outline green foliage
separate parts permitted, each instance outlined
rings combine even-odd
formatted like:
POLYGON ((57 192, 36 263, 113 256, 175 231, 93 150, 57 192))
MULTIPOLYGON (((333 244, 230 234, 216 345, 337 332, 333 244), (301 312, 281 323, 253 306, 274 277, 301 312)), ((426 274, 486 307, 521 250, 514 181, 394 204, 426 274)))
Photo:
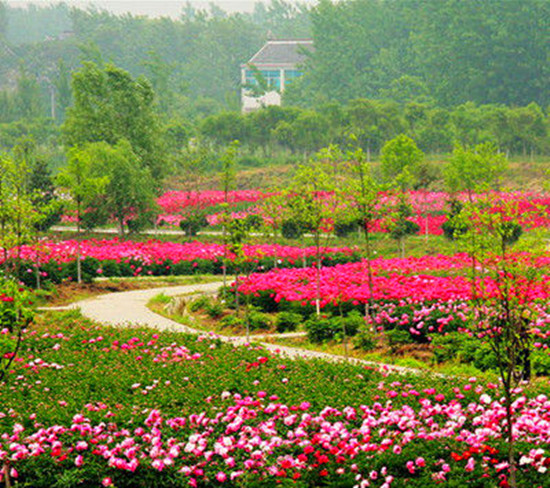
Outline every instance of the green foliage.
POLYGON ((393 354, 403 345, 411 343, 413 341, 409 332, 404 330, 397 329, 386 330, 385 334, 389 344, 390 350, 393 354))
POLYGON ((308 228, 307 224, 301 221, 294 218, 288 218, 283 221, 281 225, 281 235, 286 239, 298 239, 302 237, 305 232, 307 232, 308 228))
POLYGON ((541 90, 548 73, 537 69, 537 59, 545 59, 546 52, 549 9, 548 3, 543 1, 486 3, 479 5, 476 1, 428 0, 414 5, 409 2, 383 2, 363 0, 343 3, 321 2, 312 10, 312 30, 316 48, 307 73, 310 99, 322 93, 327 99, 348 100, 361 96, 380 98, 396 97, 403 101, 428 101, 427 93, 443 106, 456 105, 471 100, 477 103, 502 103, 512 105, 524 105, 534 101, 546 107, 550 100, 548 90, 541 90), (524 52, 528 59, 514 55, 518 52, 524 52))
POLYGON ((447 216, 448 220, 442 224, 441 228, 442 228, 445 237, 450 240, 454 240, 467 231, 467 226, 460 217, 460 213, 463 208, 463 203, 456 199, 451 199, 449 202, 450 210, 447 216))
POLYGON ((377 343, 374 334, 369 330, 364 327, 354 338, 354 346, 364 351, 371 351, 376 348, 377 343))
POLYGON ((187 307, 190 312, 193 313, 197 312, 204 309, 208 306, 209 302, 209 298, 205 295, 203 295, 193 300, 189 303, 187 307))
POLYGON ((271 317, 267 314, 260 312, 256 310, 251 310, 247 315, 245 321, 247 321, 250 328, 250 330, 267 330, 271 328, 272 322, 271 317))
POLYGON ((305 323, 305 328, 307 332, 307 336, 309 341, 315 344, 318 344, 333 339, 339 331, 335 326, 336 325, 330 316, 311 316, 305 323))
POLYGON ((399 187, 403 191, 414 187, 417 180, 421 162, 423 161, 424 155, 418 148, 413 140, 409 137, 402 134, 384 144, 381 151, 381 171, 384 178, 387 182, 399 187))
MULTIPOLYGON (((389 222, 388 227, 390 235, 393 239, 400 241, 402 245, 405 238, 409 236, 417 233, 420 229, 419 225, 409 219, 413 214, 413 209, 405 194, 404 193, 399 195, 395 210, 388 216, 389 222)), ((402 255, 404 254, 404 250, 402 247, 402 255)))
POLYGON ((148 168, 141 166, 139 158, 133 151, 130 145, 126 140, 122 139, 114 147, 104 142, 86 144, 81 151, 81 157, 90 160, 92 174, 97 178, 105 177, 107 182, 103 190, 91 203, 92 209, 102 215, 113 216, 118 223, 120 232, 124 234, 124 226, 128 224, 129 230, 138 230, 146 225, 152 220, 155 203, 154 183, 148 168))
MULTIPOLYGON (((26 325, 31 321, 34 314, 32 304, 33 298, 29 291, 14 280, 9 278, 0 277, 0 330, 5 329, 11 332, 21 326, 26 325)), ((4 346, 11 342, 6 339, 4 346)))
POLYGON ((214 318, 218 318, 222 316, 224 312, 224 305, 220 302, 216 300, 210 300, 206 306, 205 311, 209 317, 214 318))
POLYGON ((190 237, 192 236, 196 236, 199 231, 203 228, 208 226, 205 213, 196 210, 192 212, 188 212, 180 222, 179 226, 186 236, 190 237))
POLYGON ((307 332, 308 340, 313 343, 321 343, 335 339, 340 339, 345 336, 352 336, 356 335, 364 324, 364 320, 358 312, 354 312, 347 316, 311 316, 305 323, 305 327, 307 332))
POLYGON ((148 168, 155 182, 164 174, 161 149, 159 145, 159 126, 154 104, 154 94, 150 83, 144 78, 135 79, 127 72, 111 64, 101 65, 86 61, 81 69, 73 73, 72 86, 74 103, 67 111, 67 117, 63 127, 66 143, 70 146, 101 142, 114 146, 123 140, 128 141, 132 151, 136 154, 144 168, 148 168))
POLYGON ((459 145, 455 146, 451 160, 444 170, 445 181, 448 189, 452 192, 456 192, 465 191, 471 193, 475 191, 482 191, 492 189, 499 189, 500 179, 507 166, 506 156, 499 152, 497 147, 493 144, 487 143, 477 145, 473 148, 466 147, 459 145))
POLYGON ((228 315, 224 317, 223 317, 220 322, 224 327, 228 327, 237 329, 241 329, 244 328, 244 320, 236 315, 228 315))
POLYGON ((296 330, 302 322, 302 316, 296 313, 285 311, 281 311, 277 316, 275 322, 276 329, 278 333, 292 332, 296 330))
POLYGON ((7 249, 26 243, 33 237, 35 226, 40 220, 41 216, 34 207, 32 199, 28 189, 29 163, 25 155, 21 150, 21 146, 16 146, 16 156, 13 158, 0 154, 0 247, 7 249))

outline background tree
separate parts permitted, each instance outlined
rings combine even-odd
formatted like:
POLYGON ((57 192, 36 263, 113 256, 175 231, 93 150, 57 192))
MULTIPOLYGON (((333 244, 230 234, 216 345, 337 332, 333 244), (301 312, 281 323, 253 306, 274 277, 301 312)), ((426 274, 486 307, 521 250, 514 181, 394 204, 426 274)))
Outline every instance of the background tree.
POLYGON ((541 291, 547 292, 547 284, 543 276, 543 272, 537 260, 544 252, 546 245, 532 239, 523 245, 512 247, 521 236, 521 227, 515 218, 517 211, 511 203, 488 196, 473 203, 467 202, 457 218, 462 229, 459 240, 474 262, 481 264, 483 275, 473 274, 469 277, 472 289, 472 332, 489 345, 495 357, 503 395, 506 414, 503 427, 508 448, 509 477, 508 481, 511 487, 518 486, 516 481, 517 463, 515 449, 514 418, 517 413, 513 405, 516 388, 522 382, 529 381, 531 376, 531 352, 533 348, 533 332, 541 310, 537 298, 541 291), (488 212, 487 208, 500 208, 497 212, 488 212))
POLYGON ((98 221, 105 217, 113 217, 117 222, 120 235, 124 236, 125 226, 131 231, 139 230, 151 222, 154 214, 155 203, 154 185, 149 170, 139 164, 139 157, 133 152, 129 142, 123 139, 113 146, 104 142, 90 143, 83 146, 78 157, 87 160, 92 177, 97 181, 102 181, 101 189, 90 202, 91 207, 88 211, 88 216, 93 217, 94 212, 100 215, 98 221))
MULTIPOLYGON (((351 219, 358 222, 364 237, 365 249, 365 257, 364 262, 366 263, 369 294, 365 306, 365 315, 372 319, 372 303, 374 292, 374 275, 372 267, 373 252, 372 239, 373 224, 383 216, 383 211, 381 203, 381 193, 387 189, 387 185, 379 183, 373 174, 372 166, 361 147, 352 147, 346 152, 344 172, 346 178, 344 182, 343 192, 344 198, 349 201, 348 209, 351 219)), ((351 142, 355 141, 352 135, 351 142)))
POLYGON ((333 216, 338 206, 338 201, 334 194, 336 188, 333 180, 327 170, 325 153, 323 152, 314 159, 306 164, 299 166, 288 188, 283 193, 286 203, 285 211, 288 217, 312 234, 313 241, 316 251, 315 257, 316 261, 315 267, 316 293, 315 305, 317 315, 320 315, 321 288, 321 270, 324 251, 322 244, 322 236, 328 234, 330 220, 333 216))
POLYGON ((104 142, 115 146, 121 139, 126 139, 144 167, 148 168, 154 180, 158 182, 160 177, 164 174, 162 150, 159 144, 159 125, 154 106, 154 94, 150 83, 143 78, 134 79, 129 73, 111 64, 101 65, 86 61, 82 68, 73 74, 72 87, 74 104, 67 109, 67 116, 63 127, 66 143, 70 146, 80 145, 91 142, 104 142))
POLYGON ((68 163, 59 174, 57 180, 59 185, 69 192, 75 209, 78 242, 77 247, 77 282, 80 284, 82 280, 80 241, 84 212, 95 203, 96 197, 101 194, 108 183, 108 177, 104 175, 96 176, 94 172, 93 163, 90 159, 88 154, 82 149, 78 147, 74 147, 69 151, 68 158, 68 163))
POLYGON ((449 192, 467 192, 470 201, 474 191, 478 190, 485 191, 492 189, 494 190, 499 188, 502 175, 507 166, 507 161, 505 156, 501 153, 499 153, 495 145, 490 143, 478 144, 473 148, 457 145, 449 162, 444 169, 444 177, 446 186, 449 192))
POLYGON ((390 184, 397 186, 403 191, 412 188, 418 180, 419 172, 424 155, 411 138, 405 135, 400 135, 395 138, 385 143, 381 152, 381 163, 380 168, 384 180, 390 184))

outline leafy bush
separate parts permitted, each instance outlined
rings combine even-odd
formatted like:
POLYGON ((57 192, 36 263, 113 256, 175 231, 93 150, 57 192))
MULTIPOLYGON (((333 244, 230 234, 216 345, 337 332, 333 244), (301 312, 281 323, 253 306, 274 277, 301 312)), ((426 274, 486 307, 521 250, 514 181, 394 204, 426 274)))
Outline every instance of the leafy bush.
POLYGON ((189 213, 180 221, 179 226, 186 236, 196 236, 198 232, 203 228, 208 226, 208 224, 205 213, 198 211, 192 212, 194 213, 189 213))
POLYGON ((270 316, 264 313, 254 310, 249 313, 248 318, 248 323, 251 330, 266 330, 270 328, 272 324, 272 321, 270 316))
POLYGON ((193 313, 197 312, 197 311, 205 309, 209 305, 210 301, 210 300, 207 296, 203 295, 191 301, 188 305, 188 310, 193 313))
POLYGON ((282 222, 281 229, 281 233, 284 238, 289 239, 299 239, 304 233, 306 229, 302 223, 296 220, 292 219, 287 219, 282 222))
POLYGON ((534 350, 531 354, 531 361, 532 369, 534 374, 539 375, 550 376, 550 355, 547 350, 534 350))
POLYGON ((334 338, 334 336, 338 331, 334 329, 334 324, 330 317, 321 315, 323 316, 313 316, 308 320, 306 321, 305 326, 307 332, 308 340, 313 343, 321 343, 334 338))
POLYGON ((31 294, 17 282, 11 279, 5 278, 0 278, 0 329, 6 329, 12 332, 16 326, 28 323, 33 318, 32 299, 31 294))
POLYGON ((404 330, 396 329, 386 331, 386 335, 391 352, 395 353, 398 347, 413 342, 412 338, 409 332, 404 330))
POLYGON ((208 316, 212 318, 218 318, 222 316, 224 311, 224 307, 223 304, 216 300, 214 301, 209 301, 207 305, 205 307, 205 311, 208 316))
POLYGON ((354 343, 355 347, 365 351, 370 351, 376 348, 376 339, 373 333, 369 330, 365 328, 358 333, 354 338, 354 343))
POLYGON ((276 319, 275 323, 277 332, 282 333, 288 332, 295 331, 303 320, 301 315, 297 313, 284 311, 279 313, 276 319))
POLYGON ((353 310, 346 316, 340 318, 341 327, 343 332, 348 336, 355 336, 361 328, 365 325, 365 321, 362 315, 357 310, 353 310))
POLYGON ((434 347, 433 351, 435 363, 440 363, 454 361, 465 364, 471 364, 480 370, 484 371, 497 368, 496 356, 488 344, 475 337, 471 337, 464 333, 458 332, 453 332, 445 335, 436 335, 433 339, 432 343, 434 347))
POLYGON ((353 311, 347 316, 342 317, 340 316, 313 316, 306 321, 305 325, 309 340, 313 343, 320 343, 337 338, 341 338, 344 336, 353 336, 357 334, 360 328, 364 325, 364 321, 359 312, 353 311))
POLYGON ((244 328, 244 323, 243 319, 235 315, 229 315, 225 317, 220 321, 224 327, 239 328, 244 328))

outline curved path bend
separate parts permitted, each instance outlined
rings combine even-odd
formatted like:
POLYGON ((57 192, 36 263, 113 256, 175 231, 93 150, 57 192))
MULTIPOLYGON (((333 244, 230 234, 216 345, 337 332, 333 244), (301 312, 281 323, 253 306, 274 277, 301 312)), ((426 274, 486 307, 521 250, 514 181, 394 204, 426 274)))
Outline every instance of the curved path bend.
MULTIPOLYGON (((115 292, 76 302, 66 307, 52 307, 51 310, 62 310, 79 309, 85 317, 103 324, 122 327, 135 326, 145 326, 164 331, 174 331, 202 335, 206 331, 193 328, 179 323, 158 314, 149 309, 147 305, 150 300, 160 294, 172 297, 186 295, 213 294, 222 286, 223 282, 211 282, 213 283, 163 287, 123 292, 115 292)), ((251 336, 251 340, 260 344, 267 350, 291 358, 317 359, 333 361, 348 361, 358 364, 401 373, 421 373, 415 369, 351 358, 315 351, 263 342, 266 336, 251 336)), ((237 345, 243 345, 247 343, 246 338, 241 336, 227 336, 219 335, 220 340, 237 345)), ((297 334, 288 334, 289 337, 297 334)))

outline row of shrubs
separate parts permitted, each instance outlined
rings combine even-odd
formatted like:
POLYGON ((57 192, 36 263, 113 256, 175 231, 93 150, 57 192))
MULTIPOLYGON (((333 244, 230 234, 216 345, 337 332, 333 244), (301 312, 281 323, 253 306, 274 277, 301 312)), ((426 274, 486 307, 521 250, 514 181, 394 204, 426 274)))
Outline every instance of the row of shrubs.
MULTIPOLYGON (((270 306, 265 309, 258 308, 257 299, 248 314, 248 323, 251 331, 275 329, 278 333, 291 332, 303 327, 310 343, 319 344, 334 341, 340 342, 346 338, 351 338, 355 347, 367 351, 375 349, 378 341, 377 336, 366 324, 363 314, 356 309, 339 310, 317 316, 312 306, 302 306, 288 302, 280 302, 277 311, 270 306)), ((478 338, 459 331, 453 331, 433 334, 431 341, 433 348, 433 360, 436 364, 452 362, 471 365, 482 371, 495 370, 498 365, 496 357, 489 345, 478 338)), ((220 294, 226 298, 223 302, 202 297, 189 305, 192 312, 201 307, 210 316, 222 317, 225 307, 235 308, 234 294, 228 288, 220 294)), ((412 335, 408 330, 389 324, 384 329, 384 339, 391 353, 395 354, 403 345, 420 342, 417 335, 412 335)), ((529 357, 529 367, 533 375, 550 375, 550 355, 544 350, 534 350, 529 357)), ((227 315, 220 320, 224 326, 245 329, 245 319, 234 315, 227 315)), ((262 303, 271 304, 264 296, 262 303)))
MULTIPOLYGON (((198 259, 191 261, 180 261, 176 262, 167 259, 159 263, 144 264, 143 262, 136 260, 119 261, 115 260, 105 260, 101 261, 95 258, 87 257, 81 261, 82 276, 83 282, 90 282, 97 276, 112 277, 194 275, 201 274, 223 274, 223 260, 216 260, 198 259)), ((33 287, 37 284, 36 273, 40 273, 40 283, 50 282, 56 284, 66 280, 77 280, 77 260, 62 263, 52 260, 36 269, 35 263, 31 262, 6 263, 5 268, 11 270, 26 286, 33 287)), ((277 262, 276 258, 270 257, 264 257, 249 265, 253 271, 268 271, 276 266, 284 268, 303 267, 304 261, 297 262, 284 259, 277 262)), ((360 256, 356 254, 350 255, 336 253, 323 257, 323 266, 331 266, 359 261, 360 256)), ((227 272, 231 274, 249 271, 231 262, 227 262, 227 272)), ((316 257, 309 257, 305 259, 305 266, 312 266, 316 257)))
MULTIPOLYGON (((487 343, 474 336, 459 332, 453 332, 448 334, 435 336, 432 341, 434 361, 439 364, 453 361, 457 363, 473 365, 478 369, 483 371, 494 370, 498 367, 498 361, 495 353, 487 343)), ((535 349, 530 352, 528 363, 528 367, 533 375, 539 375, 550 376, 550 356, 546 350, 535 349)))
MULTIPOLYGON (((412 342, 424 344, 430 342, 433 335, 437 335, 437 331, 440 326, 438 320, 446 317, 448 313, 435 309, 429 315, 422 318, 423 327, 415 330, 414 335, 409 332, 414 319, 416 308, 420 305, 411 303, 404 305, 395 305, 392 314, 399 317, 408 316, 410 321, 404 325, 389 321, 379 324, 387 332, 395 330, 400 332, 402 337, 396 340, 406 341, 403 337, 407 336, 407 342, 412 342)), ((251 304, 268 313, 288 311, 300 314, 306 319, 315 312, 315 305, 308 303, 304 304, 296 301, 276 300, 273 293, 269 291, 259 291, 253 295, 247 296, 251 304)), ((348 315, 355 312, 361 315, 364 311, 364 305, 346 302, 335 305, 328 303, 323 309, 323 313, 330 316, 348 315)), ((458 317, 446 323, 444 332, 454 332, 465 325, 462 319, 458 317)), ((375 304, 383 307, 391 302, 388 301, 380 301, 375 304)), ((420 306, 426 306, 427 302, 423 302, 420 306)))

